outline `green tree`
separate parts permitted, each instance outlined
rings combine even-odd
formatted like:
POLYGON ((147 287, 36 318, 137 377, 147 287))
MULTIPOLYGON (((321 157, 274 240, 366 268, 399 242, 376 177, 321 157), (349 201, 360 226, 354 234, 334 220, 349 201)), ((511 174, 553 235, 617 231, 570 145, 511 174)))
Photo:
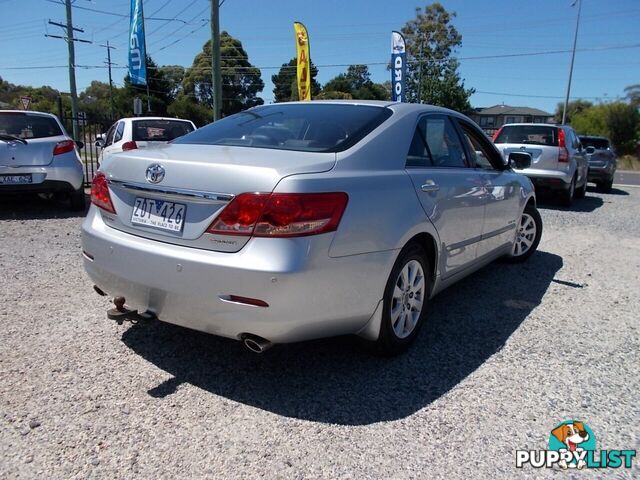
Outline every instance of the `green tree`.
POLYGON ((147 103, 147 86, 141 85, 136 85, 131 82, 128 73, 124 79, 124 87, 119 90, 116 99, 116 108, 119 115, 123 116, 132 114, 133 110, 133 99, 137 97, 141 98, 143 102, 143 111, 145 115, 149 114, 162 116, 167 114, 167 109, 172 99, 171 94, 171 84, 165 77, 162 71, 148 54, 146 58, 147 64, 147 78, 149 97, 147 103), (147 110, 150 105, 150 112, 147 110))
MULTIPOLYGON (((573 101, 569 101, 567 106, 566 117, 565 121, 568 125, 572 123, 572 119, 575 115, 580 113, 592 107, 593 107, 593 103, 582 99, 578 99, 573 101)), ((561 123, 562 119, 564 106, 564 102, 559 102, 556 107, 554 118, 555 123, 561 123)))
MULTIPOLYGON (((605 104, 593 105, 589 102, 579 100, 575 102, 570 102, 570 107, 572 103, 582 106, 578 109, 567 109, 567 117, 571 119, 571 126, 575 129, 578 134, 585 135, 590 135, 609 136, 609 131, 606 119, 608 106, 605 104)), ((563 103, 559 103, 558 107, 560 111, 556 110, 556 116, 559 112, 561 120, 563 103)))
POLYGON ((167 65, 159 67, 159 72, 167 83, 169 96, 173 100, 183 91, 183 82, 186 70, 183 66, 177 65, 167 65))
POLYGON ((635 106, 621 101, 617 102, 596 105, 585 109, 573 116, 571 124, 579 134, 602 135, 608 137, 619 153, 633 153, 640 129, 640 114, 635 106))
POLYGON ((326 83, 323 88, 323 92, 327 92, 321 98, 349 98, 358 99, 389 100, 389 93, 384 85, 375 83, 370 78, 370 74, 366 65, 350 65, 345 73, 338 75, 326 83), (346 94, 342 97, 340 94, 346 94))
MULTIPOLYGON (((222 115, 229 115, 257 105, 263 104, 263 99, 257 96, 264 88, 260 70, 251 64, 241 42, 230 35, 226 32, 222 32, 220 38, 222 89, 222 115)), ((197 102, 207 106, 213 109, 212 83, 211 74, 212 70, 211 53, 211 42, 207 41, 203 46, 202 52, 198 53, 194 59, 192 66, 186 71, 183 83, 185 94, 194 94, 197 102)))
POLYGON ((180 93, 172 103, 168 107, 167 112, 170 116, 180 118, 188 119, 194 122, 196 126, 200 127, 209 123, 212 121, 212 113, 211 109, 203 105, 197 103, 193 95, 187 95, 180 93))
MULTIPOLYGON (((281 102, 298 100, 296 73, 297 69, 297 59, 293 58, 287 63, 282 65, 277 74, 272 75, 272 81, 274 85, 273 93, 275 102, 281 102)), ((318 70, 311 60, 311 95, 313 100, 320 93, 321 89, 320 85, 316 79, 318 70)))
POLYGON ((456 49, 462 45, 462 37, 451 23, 456 13, 449 12, 439 3, 434 3, 423 8, 416 8, 416 17, 406 23, 402 30, 406 43, 408 65, 407 86, 407 96, 410 101, 417 101, 445 107, 460 111, 466 111, 470 109, 469 97, 474 93, 475 89, 466 89, 458 71, 459 63, 452 55, 456 49))

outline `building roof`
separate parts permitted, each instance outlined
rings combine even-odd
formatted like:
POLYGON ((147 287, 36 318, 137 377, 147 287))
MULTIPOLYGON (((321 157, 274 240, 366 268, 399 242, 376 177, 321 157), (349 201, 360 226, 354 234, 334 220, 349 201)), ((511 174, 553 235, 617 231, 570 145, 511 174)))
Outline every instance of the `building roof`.
POLYGON ((495 105, 495 106, 479 109, 478 109, 473 113, 480 115, 516 115, 539 116, 552 117, 554 114, 543 111, 535 108, 527 107, 517 107, 505 105, 495 105))

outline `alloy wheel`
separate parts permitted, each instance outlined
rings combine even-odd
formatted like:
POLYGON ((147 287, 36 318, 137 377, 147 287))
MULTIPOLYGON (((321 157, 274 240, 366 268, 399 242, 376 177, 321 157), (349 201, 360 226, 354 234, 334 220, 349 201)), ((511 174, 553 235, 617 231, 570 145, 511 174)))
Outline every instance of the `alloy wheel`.
POLYGON ((522 216, 516 234, 516 238, 513 249, 513 256, 517 257, 523 255, 529 251, 535 240, 537 229, 535 221, 532 216, 525 212, 522 216))
POLYGON ((390 317, 393 330, 396 336, 401 339, 408 337, 413 331, 417 324, 421 314, 425 297, 425 284, 424 271, 421 263, 416 260, 411 260, 404 265, 396 280, 392 296, 390 317))

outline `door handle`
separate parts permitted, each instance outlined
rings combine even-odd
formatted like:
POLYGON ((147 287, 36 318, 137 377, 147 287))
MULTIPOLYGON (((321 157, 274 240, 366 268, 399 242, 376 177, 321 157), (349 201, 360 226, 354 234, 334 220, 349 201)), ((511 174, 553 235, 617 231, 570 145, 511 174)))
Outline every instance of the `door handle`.
POLYGON ((433 180, 429 179, 424 182, 426 183, 421 186, 421 190, 424 192, 435 192, 439 190, 440 188, 433 180))

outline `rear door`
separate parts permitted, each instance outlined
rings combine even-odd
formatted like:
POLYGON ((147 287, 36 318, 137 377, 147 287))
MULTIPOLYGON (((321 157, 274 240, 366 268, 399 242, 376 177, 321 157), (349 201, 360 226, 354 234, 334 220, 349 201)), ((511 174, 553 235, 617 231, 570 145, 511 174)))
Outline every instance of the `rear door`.
POLYGON ((57 143, 68 138, 56 119, 48 115, 42 115, 24 112, 0 112, 0 167, 41 166, 49 165, 53 159, 53 151, 57 143))
POLYGON ((474 262, 477 255, 477 246, 481 239, 485 212, 486 193, 483 182, 482 173, 471 168, 467 162, 461 140, 449 117, 440 113, 421 117, 417 125, 406 162, 406 170, 412 180, 415 190, 426 213, 438 231, 441 242, 440 271, 443 278, 449 277, 474 262))
POLYGON ((558 127, 550 125, 541 125, 515 124, 513 125, 506 125, 501 128, 494 142, 506 160, 511 152, 518 151, 529 153, 532 158, 532 163, 529 170, 559 170, 558 155, 559 151, 558 144, 558 127))

